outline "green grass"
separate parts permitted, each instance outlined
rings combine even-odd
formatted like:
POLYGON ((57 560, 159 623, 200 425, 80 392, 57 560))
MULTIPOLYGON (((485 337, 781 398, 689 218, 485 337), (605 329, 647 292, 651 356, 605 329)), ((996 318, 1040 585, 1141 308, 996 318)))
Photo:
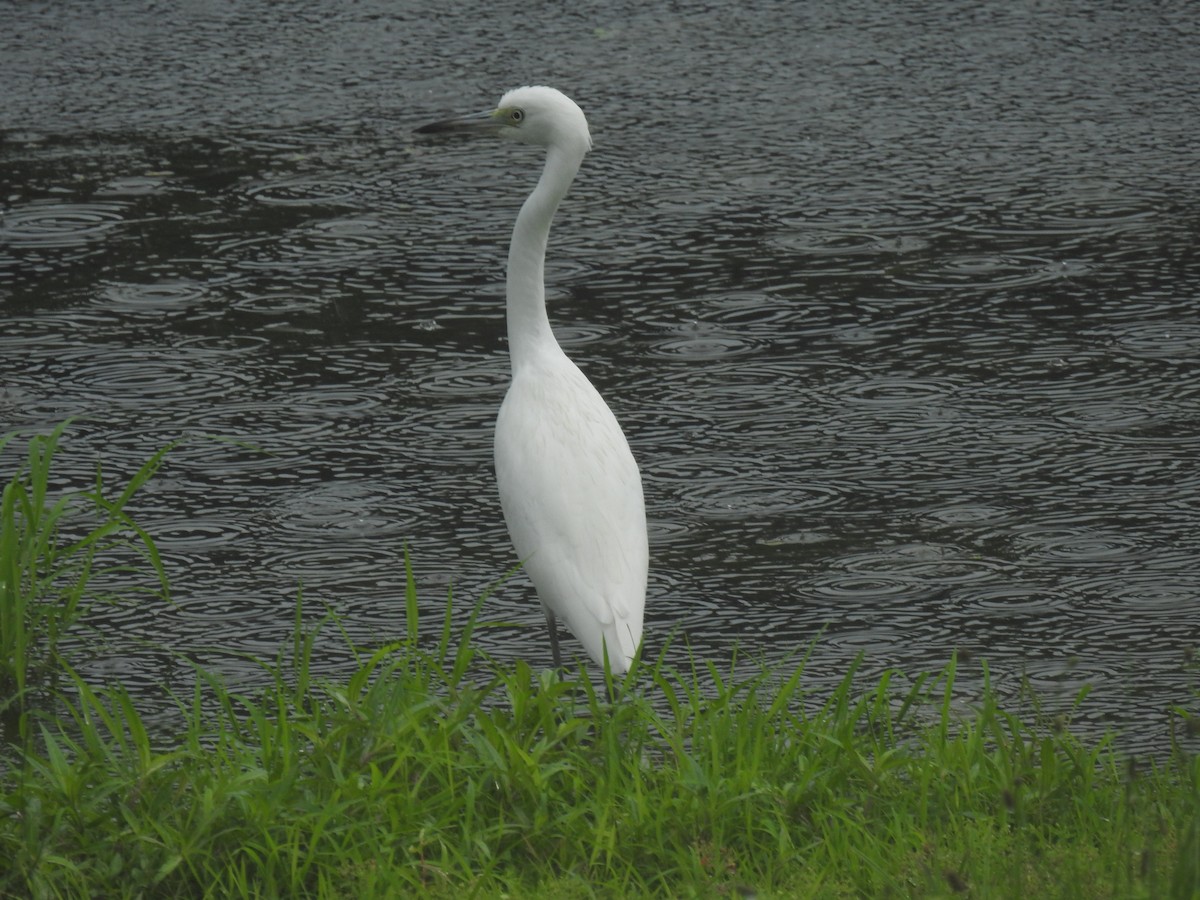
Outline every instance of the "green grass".
POLYGON ((1130 763, 1104 740, 1092 745, 1007 713, 986 685, 969 713, 952 704, 959 664, 911 680, 889 672, 863 692, 852 665, 838 688, 819 697, 806 691, 803 659, 738 676, 745 663, 697 660, 680 669, 658 657, 598 689, 584 670, 562 675, 490 660, 473 645, 474 615, 459 629, 447 596, 440 628, 418 627, 417 591, 409 568, 407 595, 396 603, 404 638, 375 650, 349 647, 354 662, 341 678, 317 680, 311 667, 321 631, 339 633, 336 615, 305 629, 298 599, 293 639, 274 660, 263 661, 264 689, 239 693, 199 668, 192 688, 178 698, 178 727, 169 737, 153 734, 122 685, 88 686, 60 656, 61 683, 50 703, 26 705, 22 740, 7 747, 0 789, 0 892, 6 896, 623 897, 647 896, 1191 898, 1200 891, 1200 761, 1179 749, 1156 765, 1130 763))
MULTIPOLYGON (((130 601, 134 593, 155 589, 165 598, 169 584, 153 541, 124 511, 135 493, 153 476, 174 444, 152 456, 115 498, 106 494, 102 469, 98 465, 92 490, 66 493, 51 501, 51 468, 68 421, 46 435, 35 435, 29 442, 26 460, 6 483, 0 496, 0 742, 21 740, 27 720, 25 713, 55 687, 65 662, 60 651, 67 632, 78 631, 87 612, 97 606, 130 601), (154 587, 136 586, 126 576, 140 571, 147 566, 155 576, 154 587), (122 594, 112 592, 113 581, 121 583, 122 594)), ((17 437, 11 434, 0 440, 0 453, 17 437)))

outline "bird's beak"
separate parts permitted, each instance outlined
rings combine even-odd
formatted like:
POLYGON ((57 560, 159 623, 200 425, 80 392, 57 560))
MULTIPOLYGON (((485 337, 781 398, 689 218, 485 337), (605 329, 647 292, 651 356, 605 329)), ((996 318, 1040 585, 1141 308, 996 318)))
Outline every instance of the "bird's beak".
POLYGON ((499 110, 492 109, 477 113, 470 114, 426 124, 416 129, 416 133, 427 134, 444 133, 485 134, 498 131, 503 126, 503 120, 499 114, 499 110))

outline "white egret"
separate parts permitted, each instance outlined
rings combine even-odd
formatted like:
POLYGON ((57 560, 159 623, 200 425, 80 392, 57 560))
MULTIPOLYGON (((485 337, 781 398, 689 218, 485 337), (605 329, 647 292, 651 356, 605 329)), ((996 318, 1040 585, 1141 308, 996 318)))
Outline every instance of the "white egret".
POLYGON ((511 239, 507 271, 507 321, 512 377, 495 425, 495 469, 504 516, 512 542, 535 587, 548 624, 554 663, 561 666, 555 619, 562 618, 593 659, 618 674, 628 671, 642 636, 648 561, 647 531, 640 474, 620 425, 596 389, 558 345, 547 318, 544 289, 544 258, 552 219, 592 144, 585 115, 573 101, 553 88, 532 85, 507 92, 496 109, 422 126, 418 132, 486 133, 546 148, 546 161, 540 180, 519 211, 511 239))

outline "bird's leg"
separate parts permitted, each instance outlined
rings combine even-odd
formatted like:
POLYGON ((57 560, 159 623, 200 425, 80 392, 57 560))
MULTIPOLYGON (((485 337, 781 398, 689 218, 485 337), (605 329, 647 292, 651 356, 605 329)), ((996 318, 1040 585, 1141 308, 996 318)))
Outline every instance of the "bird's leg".
POLYGON ((562 665, 560 655, 556 617, 546 609, 546 616, 554 665, 557 669, 562 670, 562 665))

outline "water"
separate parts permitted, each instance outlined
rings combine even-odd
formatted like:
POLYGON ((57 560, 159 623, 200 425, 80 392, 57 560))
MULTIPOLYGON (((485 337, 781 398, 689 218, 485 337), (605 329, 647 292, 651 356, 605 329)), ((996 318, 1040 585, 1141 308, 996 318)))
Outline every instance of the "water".
MULTIPOLYGON (((353 638, 375 642, 402 630, 402 547, 411 548, 426 606, 435 615, 448 586, 469 601, 513 564, 491 478, 491 426, 508 375, 502 311, 506 237, 539 161, 527 147, 415 140, 411 129, 436 117, 489 106, 511 85, 540 80, 570 92, 588 112, 596 145, 557 220, 546 275, 556 333, 617 411, 643 467, 653 548, 647 638, 651 652, 676 628, 699 654, 726 661, 737 644, 775 660, 814 641, 811 685, 834 684, 859 652, 867 677, 893 664, 914 673, 940 665, 956 647, 988 661, 998 687, 1014 702, 1026 677, 1053 713, 1091 684, 1079 728, 1117 728, 1134 751, 1163 753, 1173 705, 1197 711, 1197 671, 1187 661, 1200 643, 1200 229, 1197 149, 1200 16, 1186 3, 1125 10, 1045 3, 970 9, 948 1, 906 10, 866 0, 832 9, 785 4, 631 5, 531 14, 513 3, 411 11, 381 2, 159 6, 149 3, 0 4, 0 203, 0 424, 31 431, 77 415, 60 472, 64 486, 86 486, 99 459, 114 482, 179 435, 237 437, 270 453, 197 437, 178 450, 134 507, 163 550, 177 605, 138 607, 104 623, 113 645, 88 673, 129 679, 152 704, 161 687, 189 677, 172 652, 186 653, 237 679, 253 677, 240 653, 273 656, 290 629, 295 591, 341 611, 353 638)), ((484 629, 479 640, 497 656, 549 663, 529 585, 516 577, 490 599, 484 618, 527 627, 484 629)))

